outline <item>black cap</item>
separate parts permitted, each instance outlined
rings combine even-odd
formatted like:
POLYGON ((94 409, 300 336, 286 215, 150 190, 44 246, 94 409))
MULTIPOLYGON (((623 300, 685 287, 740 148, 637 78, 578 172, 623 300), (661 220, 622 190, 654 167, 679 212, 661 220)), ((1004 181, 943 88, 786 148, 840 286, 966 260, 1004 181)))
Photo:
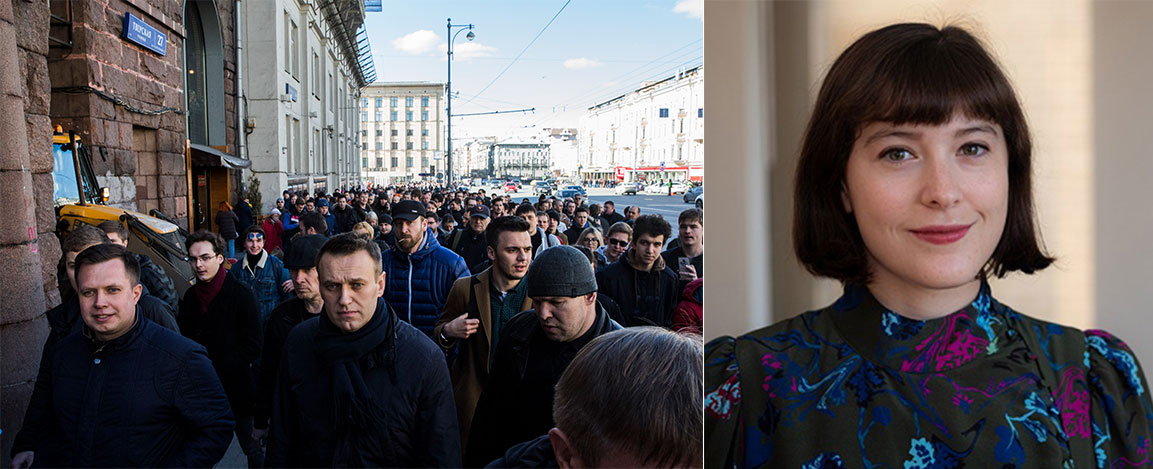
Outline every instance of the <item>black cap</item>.
POLYGON ((425 208, 424 204, 418 201, 408 199, 404 199, 393 205, 391 212, 392 220, 401 220, 412 221, 420 217, 425 216, 425 208))
POLYGON ((328 240, 327 236, 319 234, 301 236, 292 241, 287 251, 284 256, 283 263, 286 269, 306 269, 316 266, 316 257, 324 243, 328 240))
POLYGON ((487 206, 481 205, 477 205, 469 210, 469 214, 470 218, 476 216, 486 218, 490 218, 490 211, 487 206))
POLYGON ((380 216, 378 221, 382 223, 391 224, 392 222, 392 217, 389 213, 385 213, 380 216))

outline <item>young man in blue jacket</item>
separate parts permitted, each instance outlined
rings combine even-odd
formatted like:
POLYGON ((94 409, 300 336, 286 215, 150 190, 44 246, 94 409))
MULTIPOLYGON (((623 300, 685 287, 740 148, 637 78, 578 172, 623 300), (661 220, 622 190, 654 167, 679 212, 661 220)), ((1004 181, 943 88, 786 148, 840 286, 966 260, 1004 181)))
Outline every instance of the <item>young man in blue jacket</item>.
POLYGON ((265 232, 260 226, 252 225, 245 232, 244 254, 239 262, 232 265, 230 272, 236 279, 250 288, 256 297, 260 310, 261 326, 266 323, 271 312, 278 304, 293 298, 293 285, 288 272, 280 259, 264 250, 265 240, 265 232))

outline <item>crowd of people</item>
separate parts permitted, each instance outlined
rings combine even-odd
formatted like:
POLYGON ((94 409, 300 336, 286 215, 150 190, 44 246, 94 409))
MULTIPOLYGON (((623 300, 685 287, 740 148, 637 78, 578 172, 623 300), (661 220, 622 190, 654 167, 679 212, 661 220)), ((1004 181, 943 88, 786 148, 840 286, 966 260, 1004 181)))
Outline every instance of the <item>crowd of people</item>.
POLYGON ((675 240, 669 220, 629 207, 620 215, 612 202, 590 203, 582 197, 525 199, 431 186, 392 186, 310 194, 288 190, 260 217, 247 199, 219 206, 215 230, 189 233, 185 245, 196 282, 180 297, 145 256, 127 251, 128 232, 120 222, 74 228, 62 242, 69 295, 47 314, 50 328, 31 401, 12 449, 12 466, 212 466, 221 460, 235 436, 251 467, 485 467, 702 466, 702 375, 703 211, 692 207, 679 215, 675 240))

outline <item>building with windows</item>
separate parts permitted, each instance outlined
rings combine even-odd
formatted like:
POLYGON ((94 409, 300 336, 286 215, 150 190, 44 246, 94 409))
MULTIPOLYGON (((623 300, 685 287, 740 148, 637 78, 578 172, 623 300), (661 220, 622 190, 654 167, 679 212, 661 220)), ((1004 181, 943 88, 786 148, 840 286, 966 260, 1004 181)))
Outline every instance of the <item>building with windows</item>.
POLYGON ((388 184, 420 180, 431 180, 444 172, 443 152, 444 112, 444 85, 440 83, 420 82, 373 83, 363 89, 359 104, 360 122, 359 133, 361 145, 358 164, 366 181, 376 184, 388 184))
POLYGON ((578 162, 583 180, 591 181, 614 179, 618 182, 633 181, 703 181, 704 149, 704 87, 703 66, 696 66, 654 82, 646 82, 640 87, 623 95, 590 107, 580 121, 578 148, 578 162))
POLYGON ((364 2, 357 0, 271 0, 256 2, 241 2, 243 66, 243 88, 248 101, 244 116, 251 170, 259 181, 265 211, 284 189, 330 192, 338 188, 355 186, 362 182, 358 158, 360 145, 358 103, 361 88, 375 80, 375 71, 363 22, 365 13, 364 2))
POLYGON ((549 143, 534 138, 529 141, 506 141, 493 143, 490 148, 491 160, 491 174, 496 177, 518 177, 528 180, 551 176, 552 161, 549 143))

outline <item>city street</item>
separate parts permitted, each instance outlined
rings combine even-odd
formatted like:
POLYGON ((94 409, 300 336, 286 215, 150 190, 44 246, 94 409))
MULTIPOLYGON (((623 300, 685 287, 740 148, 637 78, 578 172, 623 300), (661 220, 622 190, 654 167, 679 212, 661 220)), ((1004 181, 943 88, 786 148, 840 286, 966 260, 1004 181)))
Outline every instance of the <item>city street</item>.
MULTIPOLYGON (((642 215, 649 214, 659 214, 673 226, 670 239, 677 238, 677 218, 682 211, 695 205, 683 202, 683 195, 677 194, 672 196, 648 194, 628 195, 619 195, 614 193, 613 189, 595 188, 586 188, 590 202, 602 204, 606 201, 613 201, 616 207, 616 211, 623 214, 626 207, 636 205, 640 207, 642 215)), ((532 193, 527 185, 522 190, 511 194, 515 202, 520 202, 526 197, 534 203, 539 198, 532 193)), ((491 191, 487 187, 485 191, 491 191)))

